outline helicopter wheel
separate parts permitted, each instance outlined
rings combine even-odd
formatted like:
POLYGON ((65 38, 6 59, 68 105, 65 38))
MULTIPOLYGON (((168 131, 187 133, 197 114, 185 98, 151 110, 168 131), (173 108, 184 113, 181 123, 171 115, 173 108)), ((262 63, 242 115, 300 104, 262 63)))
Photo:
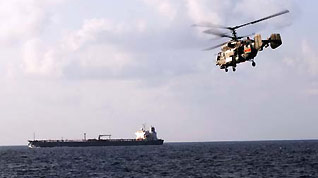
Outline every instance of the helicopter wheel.
POLYGON ((233 70, 234 73, 236 70, 236 68, 235 67, 232 68, 233 70))
POLYGON ((225 72, 228 72, 228 70, 229 69, 225 68, 225 72))
POLYGON ((253 60, 252 65, 254 68, 256 65, 256 64, 253 60))

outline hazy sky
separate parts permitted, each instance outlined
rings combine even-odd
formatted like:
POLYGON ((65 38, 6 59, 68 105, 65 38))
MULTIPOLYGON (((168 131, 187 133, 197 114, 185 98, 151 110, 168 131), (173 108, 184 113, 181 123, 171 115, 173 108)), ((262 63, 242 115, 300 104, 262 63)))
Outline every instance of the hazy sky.
POLYGON ((266 1, 242 0, 235 1, 225 0, 181 0, 177 1, 163 0, 119 0, 115 1, 95 0, 0 0, 0 7, 0 127, 0 145, 24 144, 36 134, 36 138, 47 139, 80 139, 85 131, 90 139, 100 134, 112 134, 114 138, 135 138, 134 132, 144 123, 156 126, 159 137, 169 141, 259 140, 268 139, 307 139, 318 138, 318 50, 317 22, 316 22, 318 1, 309 1, 270 0, 266 1), (205 21, 217 24, 234 26, 288 9, 290 13, 237 31, 242 35, 255 31, 266 38, 272 33, 281 33, 283 45, 275 50, 269 48, 259 53, 256 59, 257 67, 253 68, 249 62, 238 65, 236 73, 230 71, 226 73, 215 66, 215 55, 219 49, 207 52, 200 50, 225 41, 226 39, 211 41, 212 36, 201 33, 204 29, 189 27, 193 24, 205 21))

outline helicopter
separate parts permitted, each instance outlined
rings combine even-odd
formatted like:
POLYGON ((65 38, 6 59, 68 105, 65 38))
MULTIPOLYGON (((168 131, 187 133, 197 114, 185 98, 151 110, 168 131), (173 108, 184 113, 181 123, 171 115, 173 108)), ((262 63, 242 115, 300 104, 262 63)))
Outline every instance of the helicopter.
POLYGON ((237 64, 242 63, 248 61, 252 62, 252 66, 255 67, 256 65, 254 59, 259 51, 261 51, 269 46, 273 49, 275 49, 280 46, 282 42, 280 34, 276 33, 271 34, 270 37, 263 41, 260 34, 252 34, 244 36, 238 36, 236 30, 242 27, 253 24, 284 14, 289 13, 289 10, 285 10, 278 13, 250 22, 244 24, 231 27, 216 25, 210 23, 202 24, 195 24, 192 26, 201 27, 208 27, 210 28, 202 32, 204 33, 214 35, 220 37, 224 37, 232 39, 227 42, 205 49, 203 50, 212 50, 221 47, 221 51, 217 53, 216 61, 216 65, 228 72, 228 67, 232 67, 233 72, 237 71, 236 70, 237 64), (226 29, 231 31, 231 36, 227 33, 221 32, 215 29, 226 29), (254 39, 250 39, 249 36, 251 36, 254 35, 254 39))

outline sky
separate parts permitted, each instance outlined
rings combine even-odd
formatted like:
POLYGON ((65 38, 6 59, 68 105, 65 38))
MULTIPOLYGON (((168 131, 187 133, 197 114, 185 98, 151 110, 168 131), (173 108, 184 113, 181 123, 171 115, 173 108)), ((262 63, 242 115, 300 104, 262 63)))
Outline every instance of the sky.
POLYGON ((224 141, 287 139, 318 139, 318 94, 317 23, 315 23, 317 1, 275 0, 262 1, 246 0, 182 0, 178 1, 160 0, 119 0, 115 1, 95 0, 14 0, 8 1, 0 0, 0 145, 26 145, 28 139, 57 139, 81 139, 86 132, 88 138, 95 138, 100 134, 112 134, 112 138, 135 138, 135 133, 143 124, 155 126, 159 137, 168 142, 224 141), (203 28, 192 28, 192 24, 206 22, 230 26, 238 25, 279 12, 287 8, 290 13, 250 26, 237 30, 238 34, 260 33, 265 40, 272 33, 280 33, 283 41, 283 45, 274 50, 268 48, 258 54, 255 60, 257 65, 254 69, 249 62, 238 65, 236 72, 220 70, 215 64, 217 49, 210 51, 201 51, 206 48, 226 41, 228 39, 210 40, 215 37, 202 33, 203 28))

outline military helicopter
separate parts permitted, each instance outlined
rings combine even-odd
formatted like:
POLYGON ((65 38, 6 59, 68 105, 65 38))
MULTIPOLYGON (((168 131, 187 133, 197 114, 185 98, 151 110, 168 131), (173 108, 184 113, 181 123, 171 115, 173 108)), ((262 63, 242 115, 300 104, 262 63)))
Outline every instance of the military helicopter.
POLYGON ((208 23, 204 24, 195 24, 192 26, 203 27, 208 27, 210 28, 202 32, 220 37, 226 37, 231 39, 230 41, 208 48, 203 50, 211 50, 216 48, 221 47, 221 51, 217 54, 216 61, 216 65, 228 72, 228 67, 232 67, 233 71, 236 71, 237 64, 248 61, 252 61, 252 66, 255 67, 256 65, 254 59, 259 51, 261 51, 269 46, 273 49, 275 49, 280 46, 282 42, 280 34, 271 34, 269 38, 263 41, 260 34, 256 34, 253 40, 248 37, 254 35, 254 34, 243 36, 237 36, 236 30, 242 27, 260 22, 289 12, 288 10, 284 10, 284 11, 250 22, 240 25, 232 27, 221 26, 208 23), (231 31, 232 35, 227 34, 216 30, 216 28, 226 29, 231 31))

